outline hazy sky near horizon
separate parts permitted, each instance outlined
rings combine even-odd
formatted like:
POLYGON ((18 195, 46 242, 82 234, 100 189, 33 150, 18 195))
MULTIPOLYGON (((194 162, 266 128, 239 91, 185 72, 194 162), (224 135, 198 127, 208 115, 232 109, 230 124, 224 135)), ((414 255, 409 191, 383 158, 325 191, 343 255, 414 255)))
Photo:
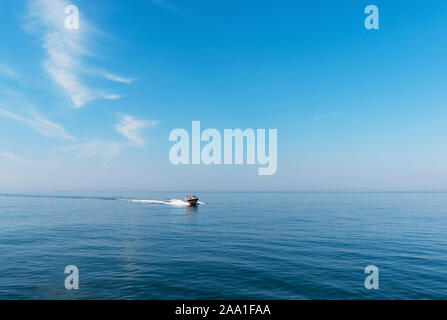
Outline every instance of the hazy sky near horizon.
POLYGON ((218 1, 176 0, 91 1, 83 0, 19 0, 1 2, 0 33, 3 48, 0 52, 0 192, 32 192, 106 190, 203 191, 207 190, 264 191, 447 191, 447 58, 447 2, 443 0, 423 1, 290 1, 238 0, 218 1), (199 120, 203 129, 251 128, 278 129, 278 170, 274 176, 258 176, 258 165, 174 165, 169 162, 169 132, 178 127, 190 131, 193 120, 199 120), (370 4, 377 5, 380 11, 380 30, 366 30, 364 8, 370 4), (71 3, 80 9, 80 30, 66 30, 64 9, 71 3))

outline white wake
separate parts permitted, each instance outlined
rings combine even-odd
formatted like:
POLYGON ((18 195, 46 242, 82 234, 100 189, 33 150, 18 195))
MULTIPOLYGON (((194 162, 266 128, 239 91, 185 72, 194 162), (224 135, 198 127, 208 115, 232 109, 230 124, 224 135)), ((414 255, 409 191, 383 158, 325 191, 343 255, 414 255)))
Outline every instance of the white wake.
MULTIPOLYGON (((145 203, 162 204, 180 207, 192 206, 191 205, 189 202, 178 199, 171 199, 166 201, 158 200, 140 200, 134 199, 136 200, 129 200, 132 202, 141 203, 145 203)), ((201 205, 204 205, 205 203, 198 201, 197 203, 201 205)))

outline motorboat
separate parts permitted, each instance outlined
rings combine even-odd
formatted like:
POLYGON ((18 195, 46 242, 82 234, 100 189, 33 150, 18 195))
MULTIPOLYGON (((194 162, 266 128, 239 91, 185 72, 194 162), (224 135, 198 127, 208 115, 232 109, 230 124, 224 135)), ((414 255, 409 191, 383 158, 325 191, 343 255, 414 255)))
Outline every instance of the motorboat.
POLYGON ((190 206, 196 206, 199 199, 194 195, 188 195, 184 200, 184 201, 189 203, 190 206))

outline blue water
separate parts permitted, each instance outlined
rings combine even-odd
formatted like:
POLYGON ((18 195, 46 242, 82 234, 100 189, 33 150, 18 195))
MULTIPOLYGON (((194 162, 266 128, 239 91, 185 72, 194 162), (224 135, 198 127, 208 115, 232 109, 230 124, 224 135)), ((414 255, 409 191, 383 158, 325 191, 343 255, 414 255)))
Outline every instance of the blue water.
POLYGON ((198 209, 162 203, 133 202, 129 199, 165 200, 173 198, 181 199, 184 195, 173 193, 137 193, 133 194, 97 194, 93 197, 84 195, 43 197, 0 195, 0 299, 447 299, 447 194, 383 193, 200 193, 203 204, 198 209), (64 270, 66 265, 77 265, 80 273, 80 290, 66 291, 64 270), (364 286, 364 267, 371 264, 379 267, 379 290, 366 290, 364 286))

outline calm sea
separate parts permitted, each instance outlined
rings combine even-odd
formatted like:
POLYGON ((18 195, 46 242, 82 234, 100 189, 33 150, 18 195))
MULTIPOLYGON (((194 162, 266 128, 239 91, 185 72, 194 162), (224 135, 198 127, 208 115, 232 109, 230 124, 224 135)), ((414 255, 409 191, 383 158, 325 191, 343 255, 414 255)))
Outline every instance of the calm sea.
POLYGON ((447 194, 410 193, 199 193, 203 204, 197 208, 187 208, 179 201, 163 201, 184 198, 184 193, 136 193, 132 194, 97 194, 93 196, 34 196, 0 195, 0 299, 447 299, 447 194), (80 275, 80 290, 65 290, 66 265, 77 265, 80 275), (375 264, 379 269, 379 290, 366 290, 364 267, 375 264), (153 201, 135 202, 131 199, 153 201))

